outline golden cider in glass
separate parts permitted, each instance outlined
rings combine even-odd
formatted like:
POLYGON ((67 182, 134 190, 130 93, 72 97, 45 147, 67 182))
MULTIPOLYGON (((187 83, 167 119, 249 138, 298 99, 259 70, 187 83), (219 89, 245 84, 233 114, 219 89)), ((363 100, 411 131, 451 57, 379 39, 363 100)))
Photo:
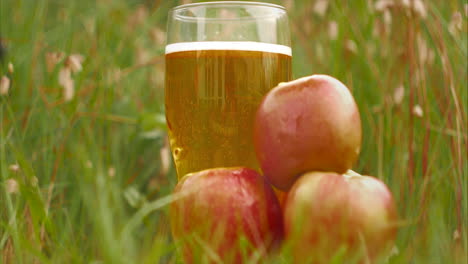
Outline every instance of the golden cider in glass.
POLYGON ((179 43, 166 48, 166 86, 165 95, 166 117, 169 130, 170 143, 179 179, 187 173, 218 167, 246 166, 258 170, 259 166, 255 154, 253 144, 253 126, 256 109, 264 95, 279 83, 291 80, 291 56, 289 47, 278 45, 253 42, 237 43, 212 43, 195 42, 193 43, 179 43))

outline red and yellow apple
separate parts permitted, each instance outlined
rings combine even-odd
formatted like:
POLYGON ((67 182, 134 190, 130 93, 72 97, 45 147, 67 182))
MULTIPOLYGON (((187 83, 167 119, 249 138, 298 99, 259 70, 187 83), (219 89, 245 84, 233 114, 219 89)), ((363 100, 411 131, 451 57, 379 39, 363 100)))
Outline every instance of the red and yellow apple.
POLYGON ((395 204, 391 193, 385 184, 377 178, 355 174, 350 176, 327 172, 311 172, 305 174, 298 179, 288 194, 284 214, 286 243, 291 250, 295 263, 329 263, 331 259, 340 253, 349 261, 355 259, 362 263, 374 263, 378 259, 385 255, 395 238, 397 230, 396 222, 397 216, 395 204))
POLYGON ((251 259, 262 258, 278 246, 283 237, 283 229, 282 214, 279 203, 271 186, 265 179, 254 170, 246 168, 215 168, 186 175, 177 185, 174 191, 175 196, 181 196, 170 207, 170 217, 173 236, 178 243, 184 257, 185 263, 234 263, 239 263, 251 259))
POLYGON ((333 171, 339 173, 345 173, 357 159, 361 145, 361 123, 358 108, 351 93, 346 86, 335 78, 325 75, 314 75, 281 84, 270 91, 263 99, 257 111, 254 127, 254 142, 256 154, 264 174, 274 186, 282 190, 287 191, 301 174, 310 171, 333 171))

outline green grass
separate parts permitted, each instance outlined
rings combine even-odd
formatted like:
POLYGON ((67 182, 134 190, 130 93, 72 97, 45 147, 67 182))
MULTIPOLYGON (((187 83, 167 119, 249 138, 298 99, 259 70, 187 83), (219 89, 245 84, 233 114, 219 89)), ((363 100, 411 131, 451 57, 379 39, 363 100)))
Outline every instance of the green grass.
MULTIPOLYGON (((58 1, 1 0, 0 5, 0 37, 7 50, 0 63, 0 76, 8 76, 12 84, 7 94, 0 97, 0 263, 182 263, 171 239, 167 213, 176 177, 172 166, 166 171, 160 158, 167 156, 163 98, 164 88, 164 40, 151 35, 155 28, 164 29, 168 10, 180 1, 108 0, 58 1), (46 53, 83 54, 83 71, 72 74, 76 92, 72 100, 66 102, 57 76, 64 65, 63 59, 49 72, 46 65, 46 53), (18 191, 12 190, 12 180, 18 184, 18 191), (9 61, 14 67, 13 73, 8 70, 9 61)), ((351 88, 361 111, 364 139, 360 158, 354 169, 359 172, 379 177, 388 184, 394 194, 402 221, 396 244, 399 252, 388 263, 465 263, 468 251, 467 128, 468 97, 467 80, 467 9, 465 1, 424 1, 425 17, 400 4, 393 6, 386 15, 373 9, 375 2, 365 0, 331 1, 324 17, 314 12, 314 1, 270 1, 283 4, 294 3, 289 11, 293 38, 293 68, 295 77, 324 72, 336 77, 351 88), (461 14, 461 29, 453 26, 452 18, 455 11, 461 14), (330 35, 329 27, 331 20, 338 24, 338 36, 330 35), (402 101, 395 100, 395 89, 404 86, 402 101), (415 115, 413 109, 418 104, 424 115, 415 115)), ((278 257, 277 263, 288 263, 287 257, 278 257)))

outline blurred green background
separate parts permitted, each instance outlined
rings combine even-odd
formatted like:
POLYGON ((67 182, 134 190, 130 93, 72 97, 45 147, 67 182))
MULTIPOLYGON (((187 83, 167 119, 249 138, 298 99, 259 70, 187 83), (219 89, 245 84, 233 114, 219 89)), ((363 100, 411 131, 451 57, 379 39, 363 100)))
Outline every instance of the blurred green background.
MULTIPOLYGON (((0 263, 182 263, 171 240, 167 212, 176 178, 167 144, 163 101, 165 25, 169 8, 189 1, 135 0, 93 0, 71 1, 47 0, 0 0, 0 263)), ((466 1, 380 0, 331 1, 327 0, 268 1, 284 5, 290 14, 293 43, 293 62, 294 78, 321 72, 338 78, 352 90, 361 111, 364 138, 360 159, 353 169, 363 174, 373 175, 386 182, 394 194, 401 218, 401 227, 389 263, 466 263, 468 207, 467 116, 468 98, 467 75, 467 24, 468 6, 466 1)), ((267 263, 290 263, 281 256, 267 263)))

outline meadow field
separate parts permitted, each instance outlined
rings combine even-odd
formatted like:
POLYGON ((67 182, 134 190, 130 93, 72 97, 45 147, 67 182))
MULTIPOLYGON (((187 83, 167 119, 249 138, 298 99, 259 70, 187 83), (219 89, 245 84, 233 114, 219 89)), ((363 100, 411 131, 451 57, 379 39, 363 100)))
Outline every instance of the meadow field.
MULTIPOLYGON (((0 263, 183 263, 172 241, 167 207, 172 201, 171 193, 177 181, 167 140, 164 110, 164 53, 167 13, 170 8, 191 1, 163 0, 0 0, 0 263)), ((468 129, 468 52, 467 33, 468 2, 460 0, 272 0, 268 2, 284 5, 290 16, 292 40, 294 78, 318 73, 329 74, 339 79, 351 89, 361 112, 363 131, 363 144, 360 157, 353 169, 359 173, 378 177, 386 183, 394 194, 400 217, 398 236, 387 263, 442 264, 467 263, 468 245, 468 129)), ((290 263, 290 259, 280 253, 265 263, 290 263)))

